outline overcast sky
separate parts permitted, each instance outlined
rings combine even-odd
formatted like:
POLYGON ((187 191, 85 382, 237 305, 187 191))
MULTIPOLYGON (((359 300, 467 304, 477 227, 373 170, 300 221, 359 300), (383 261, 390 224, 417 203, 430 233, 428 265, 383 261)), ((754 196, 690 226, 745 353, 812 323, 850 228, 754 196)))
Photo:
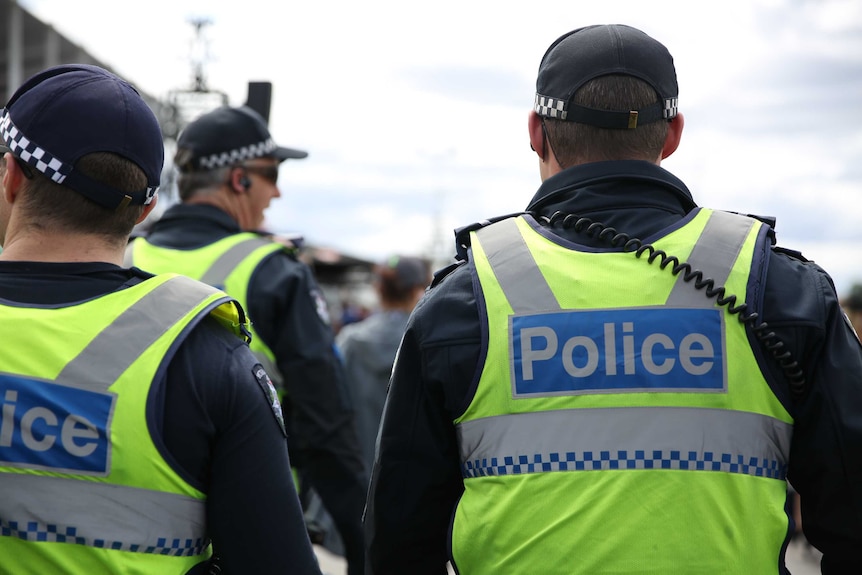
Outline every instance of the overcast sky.
POLYGON ((270 128, 278 144, 309 150, 308 159, 286 162, 281 171, 282 196, 267 213, 268 226, 280 232, 299 232, 314 244, 329 246, 362 258, 379 259, 391 252, 427 254, 442 242, 447 256, 452 255, 452 229, 478 220, 523 209, 539 185, 537 158, 529 149, 526 125, 534 94, 536 68, 549 43, 571 29, 595 23, 626 23, 640 28, 666 45, 675 59, 686 126, 680 150, 661 164, 687 183, 699 205, 778 217, 779 244, 796 249, 828 269, 841 295, 862 277, 862 1, 855 0, 727 0, 709 3, 686 0, 558 2, 470 0, 425 2, 374 0, 302 1, 78 0, 19 0, 20 4, 150 94, 161 97, 191 85, 194 31, 191 18, 209 18, 205 33, 209 47, 204 69, 210 87, 228 93, 232 105, 244 102, 248 81, 274 82, 270 128))

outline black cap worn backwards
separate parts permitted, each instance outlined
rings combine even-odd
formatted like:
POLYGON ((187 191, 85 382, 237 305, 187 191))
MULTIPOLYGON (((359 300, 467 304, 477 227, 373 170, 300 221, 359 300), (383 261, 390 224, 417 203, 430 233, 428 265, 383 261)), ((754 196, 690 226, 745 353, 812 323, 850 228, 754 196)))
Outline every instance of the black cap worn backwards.
POLYGON ((65 186, 105 207, 113 209, 126 205, 150 204, 158 190, 164 159, 164 146, 161 130, 155 115, 133 86, 105 69, 93 65, 69 64, 49 68, 28 79, 13 95, 0 113, 0 138, 11 153, 56 183, 65 186), (127 193, 88 177, 75 168, 80 157, 96 152, 115 153, 133 162, 142 169, 149 185, 143 190, 127 193))
POLYGON ((303 159, 309 154, 305 151, 278 146, 271 136, 265 121, 261 115, 248 106, 233 107, 223 106, 200 116, 187 125, 178 138, 175 163, 181 172, 205 171, 235 165, 250 159, 262 157, 272 157, 280 162, 289 159, 303 159))
POLYGON ((629 129, 663 119, 669 120, 677 116, 678 98, 678 87, 673 59, 665 46, 638 29, 624 25, 596 25, 577 29, 558 38, 545 53, 539 67, 534 108, 540 116, 611 129, 629 129), (636 77, 651 85, 657 93, 658 102, 642 109, 613 111, 590 108, 574 104, 571 100, 576 91, 587 82, 597 77, 616 74, 636 77))

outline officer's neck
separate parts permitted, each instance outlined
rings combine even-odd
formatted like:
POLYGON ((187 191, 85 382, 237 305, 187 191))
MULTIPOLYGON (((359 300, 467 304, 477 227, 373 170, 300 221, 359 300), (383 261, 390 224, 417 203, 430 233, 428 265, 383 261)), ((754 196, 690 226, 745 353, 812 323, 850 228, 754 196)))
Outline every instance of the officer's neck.
POLYGON ((70 233, 66 231, 59 233, 39 232, 9 229, 6 235, 0 260, 7 261, 55 262, 62 263, 89 262, 101 262, 122 265, 126 240, 119 239, 112 242, 99 235, 70 233))

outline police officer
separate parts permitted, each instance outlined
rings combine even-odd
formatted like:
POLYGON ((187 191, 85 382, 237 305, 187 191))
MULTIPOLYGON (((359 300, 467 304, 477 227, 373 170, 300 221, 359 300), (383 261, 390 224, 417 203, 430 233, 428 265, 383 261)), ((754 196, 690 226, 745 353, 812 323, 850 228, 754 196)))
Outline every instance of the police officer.
POLYGON ((245 317, 241 307, 223 291, 175 274, 156 275, 120 267, 130 232, 154 207, 165 152, 155 115, 131 85, 99 67, 73 64, 49 68, 23 83, 0 113, 3 152, 0 164, 0 244, 0 446, 0 573, 150 573, 154 574, 263 573, 320 573, 290 478, 288 453, 279 405, 269 378, 246 344, 245 317))
POLYGON ((353 415, 344 381, 343 367, 336 355, 325 302, 309 267, 297 259, 295 250, 259 231, 269 201, 280 196, 277 180, 281 161, 307 157, 306 152, 276 145, 262 117, 251 108, 226 106, 202 115, 185 128, 178 139, 175 162, 180 172, 178 183, 181 203, 170 207, 143 238, 137 238, 130 243, 127 262, 148 271, 181 273, 221 288, 238 300, 249 313, 253 332, 251 347, 284 390, 291 459, 300 471, 304 487, 313 486, 335 522, 344 544, 350 575, 362 572, 364 559, 361 520, 367 482, 360 457, 353 415))
POLYGON ((786 478, 801 492, 806 536, 823 554, 823 573, 859 573, 858 551, 862 545, 862 348, 843 318, 830 276, 798 253, 774 246, 774 227, 758 219, 699 207, 683 183, 659 165, 678 148, 683 126, 673 59, 663 45, 637 29, 618 24, 580 28, 555 40, 541 60, 528 132, 543 182, 524 213, 470 226, 458 234, 460 261, 439 274, 409 320, 395 366, 380 431, 365 520, 370 574, 442 574, 448 557, 462 575, 501 573, 585 574, 600 573, 785 573, 784 548, 794 528, 784 509, 786 478))

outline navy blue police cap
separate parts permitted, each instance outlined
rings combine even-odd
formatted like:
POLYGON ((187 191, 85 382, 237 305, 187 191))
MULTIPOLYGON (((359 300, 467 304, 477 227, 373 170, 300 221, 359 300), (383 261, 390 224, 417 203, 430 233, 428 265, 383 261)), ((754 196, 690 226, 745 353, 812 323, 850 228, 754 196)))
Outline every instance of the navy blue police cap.
POLYGON ((164 145, 160 127, 154 113, 132 85, 110 72, 97 66, 81 64, 68 64, 48 68, 28 79, 12 96, 0 113, 0 138, 13 154, 56 183, 69 188, 106 208, 114 209, 127 205, 142 205, 151 203, 158 190, 164 161, 164 145), (82 156, 98 152, 114 153, 134 162, 147 176, 147 188, 134 192, 124 192, 87 176, 76 169, 76 163, 82 156))
POLYGON ((542 59, 538 72, 534 107, 539 116, 611 129, 630 129, 660 120, 669 120, 677 116, 678 100, 678 84, 673 59, 665 46, 636 28, 620 24, 588 26, 574 30, 558 38, 548 49, 542 59), (657 102, 638 110, 604 110, 580 106, 571 101, 576 91, 590 80, 605 75, 626 75, 636 77, 648 83, 657 92, 657 102))
POLYGON ((275 143, 263 117, 249 106, 222 106, 200 116, 187 125, 179 136, 174 161, 181 172, 206 171, 236 165, 251 159, 263 157, 271 157, 281 162, 287 159, 301 159, 309 156, 306 151, 280 146, 275 143))

